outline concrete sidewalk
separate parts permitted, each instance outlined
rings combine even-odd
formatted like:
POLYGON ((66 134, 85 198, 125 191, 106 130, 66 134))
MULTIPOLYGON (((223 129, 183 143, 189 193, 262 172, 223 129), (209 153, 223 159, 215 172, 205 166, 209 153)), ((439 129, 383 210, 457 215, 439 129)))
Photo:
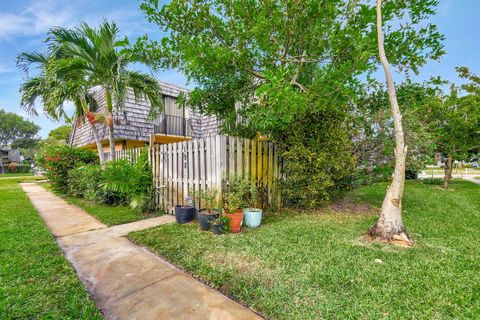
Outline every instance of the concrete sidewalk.
POLYGON ((67 203, 62 199, 33 183, 22 183, 22 187, 44 220, 68 259, 91 294, 97 305, 107 319, 210 319, 215 320, 262 319, 255 313, 202 283, 143 248, 134 244, 124 237, 130 232, 148 228, 175 221, 173 217, 168 215, 107 228, 106 226, 80 209, 67 203))

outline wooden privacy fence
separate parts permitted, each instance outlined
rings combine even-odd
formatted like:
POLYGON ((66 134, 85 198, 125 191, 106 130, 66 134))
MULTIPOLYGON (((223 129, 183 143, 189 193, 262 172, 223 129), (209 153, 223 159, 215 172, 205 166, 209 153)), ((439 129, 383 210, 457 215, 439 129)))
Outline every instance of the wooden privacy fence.
MULTIPOLYGON (((131 161, 135 163, 140 154, 141 154, 142 150, 146 149, 149 147, 146 147, 142 148, 135 148, 123 150, 119 150, 115 151, 115 160, 124 159, 131 161)), ((111 155, 108 151, 107 153, 104 153, 105 161, 111 161, 111 155)))
POLYGON ((281 174, 281 166, 280 159, 274 144, 270 142, 223 136, 215 136, 202 139, 154 146, 149 149, 154 181, 157 192, 156 202, 159 208, 171 213, 175 205, 183 205, 187 195, 195 195, 195 201, 197 208, 203 207, 198 196, 200 191, 215 189, 219 192, 219 200, 222 192, 232 176, 238 176, 255 184, 263 190, 264 206, 277 207, 281 206, 281 200, 278 185, 278 180, 281 174))

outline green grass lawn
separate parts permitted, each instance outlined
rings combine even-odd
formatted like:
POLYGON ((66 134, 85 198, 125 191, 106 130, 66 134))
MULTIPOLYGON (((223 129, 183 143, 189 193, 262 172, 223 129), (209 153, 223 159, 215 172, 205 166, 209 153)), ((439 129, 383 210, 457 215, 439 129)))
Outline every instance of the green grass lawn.
MULTIPOLYGON (((69 203, 77 206, 100 221, 108 226, 118 225, 154 217, 159 215, 140 212, 127 206, 112 206, 104 204, 100 204, 81 198, 75 197, 71 197, 61 194, 55 193, 64 199, 69 203)), ((53 192, 48 182, 40 183, 38 184, 53 192)))
POLYGON ((30 178, 33 177, 36 179, 45 179, 45 177, 39 176, 33 176, 32 173, 3 173, 5 174, 0 174, 0 179, 5 179, 22 177, 26 177, 30 178))
POLYGON ((63 196, 64 199, 69 203, 77 206, 81 208, 86 212, 95 217, 103 223, 109 226, 127 223, 145 219, 154 217, 159 215, 143 213, 126 206, 111 206, 103 204, 98 204, 94 202, 81 198, 69 197, 63 196))
MULTIPOLYGON (((452 170, 452 174, 476 174, 480 173, 480 169, 478 168, 455 168, 453 169, 452 170)), ((422 172, 425 174, 444 174, 445 172, 443 168, 427 168, 422 172)))
MULTIPOLYGON (((222 236, 200 231, 197 225, 166 225, 130 234, 132 240, 149 248, 174 264, 193 274, 212 286, 272 319, 480 319, 480 186, 464 181, 453 181, 449 191, 415 181, 407 183, 404 201, 404 219, 407 227, 417 244, 412 249, 383 244, 366 244, 359 239, 376 220, 376 215, 332 213, 326 210, 322 213, 311 214, 301 213, 268 217, 260 228, 222 236)), ((387 184, 377 184, 356 190, 348 195, 353 199, 380 206, 387 184)))
POLYGON ((62 254, 48 230, 21 188, 18 184, 19 180, 31 180, 27 177, 0 179, 0 319, 102 319, 102 315, 97 309, 72 268, 62 254))

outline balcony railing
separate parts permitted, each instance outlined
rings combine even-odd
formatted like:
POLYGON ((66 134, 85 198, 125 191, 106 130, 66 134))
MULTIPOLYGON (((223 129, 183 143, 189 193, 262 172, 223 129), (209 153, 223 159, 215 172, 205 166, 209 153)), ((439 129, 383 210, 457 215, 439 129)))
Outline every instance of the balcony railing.
POLYGON ((191 130, 189 120, 187 118, 170 115, 161 115, 154 121, 154 133, 157 134, 172 135, 188 137, 191 136, 191 130))

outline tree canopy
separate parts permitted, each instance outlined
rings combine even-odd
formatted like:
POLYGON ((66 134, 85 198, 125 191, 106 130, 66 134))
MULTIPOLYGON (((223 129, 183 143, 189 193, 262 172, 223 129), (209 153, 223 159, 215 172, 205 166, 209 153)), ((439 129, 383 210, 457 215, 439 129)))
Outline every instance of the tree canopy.
POLYGON ((13 148, 23 148, 28 149, 34 147, 39 140, 38 133, 40 131, 40 127, 34 123, 25 119, 17 114, 8 112, 3 109, 0 109, 0 147, 5 147, 10 146, 13 148))
MULTIPOLYGON (((376 69, 378 65, 375 20, 375 7, 372 1, 319 0, 254 2, 217 0, 201 1, 175 0, 165 6, 154 0, 146 0, 141 6, 149 19, 170 34, 159 42, 148 42, 146 38, 141 38, 137 43, 137 52, 142 53, 147 60, 160 66, 177 67, 199 86, 189 94, 190 103, 206 113, 223 117, 231 126, 238 124, 237 116, 242 116, 241 129, 248 129, 249 135, 259 131, 266 134, 282 130, 297 115, 311 110, 313 100, 319 109, 329 105, 346 105, 359 82, 359 77, 376 69)), ((438 1, 394 0, 384 4, 385 42, 391 63, 400 69, 417 71, 427 60, 439 58, 443 52, 441 41, 442 36, 428 20, 438 1)))
POLYGON ((59 127, 54 129, 49 132, 48 137, 67 143, 69 142, 69 140, 72 129, 71 125, 63 125, 59 127))

